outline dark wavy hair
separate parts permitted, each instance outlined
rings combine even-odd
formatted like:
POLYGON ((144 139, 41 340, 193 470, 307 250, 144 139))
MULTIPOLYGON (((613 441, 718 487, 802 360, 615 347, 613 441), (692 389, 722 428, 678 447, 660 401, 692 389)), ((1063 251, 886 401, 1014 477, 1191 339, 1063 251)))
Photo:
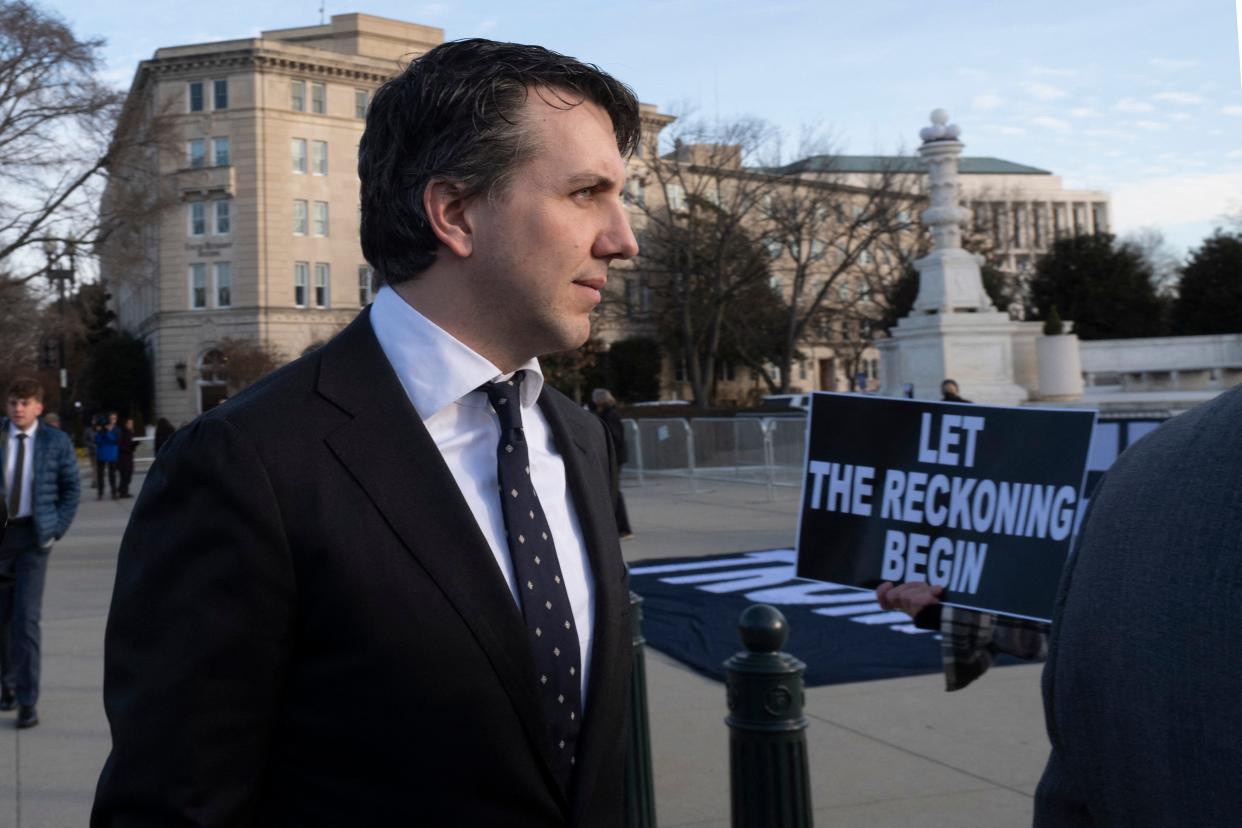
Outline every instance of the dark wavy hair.
POLYGON ((630 89, 597 67, 537 46, 469 39, 441 44, 416 60, 376 92, 368 110, 364 135, 360 141, 358 170, 361 183, 361 247, 380 284, 397 284, 414 278, 434 262, 439 242, 429 225, 422 201, 425 190, 432 178, 442 177, 460 184, 466 197, 482 194, 492 198, 502 195, 514 171, 538 149, 518 115, 529 94, 538 94, 551 105, 568 108, 584 100, 594 102, 610 116, 622 157, 630 155, 640 135, 638 101, 630 89))

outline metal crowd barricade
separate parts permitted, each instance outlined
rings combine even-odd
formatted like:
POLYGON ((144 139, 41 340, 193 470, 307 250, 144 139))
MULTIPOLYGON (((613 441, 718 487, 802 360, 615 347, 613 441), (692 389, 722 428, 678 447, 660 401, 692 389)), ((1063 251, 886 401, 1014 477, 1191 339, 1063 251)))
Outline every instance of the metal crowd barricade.
POLYGON ((694 440, 694 461, 695 475, 701 478, 753 483, 762 483, 766 478, 766 434, 763 420, 756 418, 695 418, 689 421, 694 440))
POLYGON ((646 419, 634 421, 637 437, 634 448, 630 453, 638 466, 641 483, 647 476, 668 476, 689 477, 692 492, 698 492, 694 456, 694 435, 687 419, 671 419, 646 419))
POLYGON ((800 487, 805 453, 806 418, 802 417, 738 417, 734 418, 715 418, 623 420, 630 459, 623 472, 637 479, 639 486, 644 485, 649 475, 689 477, 691 492, 698 492, 698 479, 722 480, 766 486, 769 501, 775 499, 775 487, 800 487))

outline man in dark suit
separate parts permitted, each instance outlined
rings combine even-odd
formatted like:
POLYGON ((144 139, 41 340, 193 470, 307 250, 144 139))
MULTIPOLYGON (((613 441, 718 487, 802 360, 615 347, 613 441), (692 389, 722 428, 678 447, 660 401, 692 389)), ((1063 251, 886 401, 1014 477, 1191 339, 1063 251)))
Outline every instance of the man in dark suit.
POLYGON ((627 579, 618 544, 609 482, 615 459, 600 421, 543 384, 536 356, 582 345, 611 261, 637 253, 621 199, 625 157, 638 139, 638 108, 630 90, 597 69, 536 47, 471 40, 436 47, 375 93, 360 150, 363 251, 383 285, 372 304, 339 336, 179 431, 156 458, 123 541, 106 641, 105 700, 114 746, 100 779, 92 825, 293 825, 605 826, 621 824, 630 658, 627 579))
POLYGON ((41 643, 41 609, 49 558, 54 543, 68 531, 76 512, 80 494, 79 468, 72 443, 66 433, 39 422, 43 409, 43 387, 31 378, 18 378, 7 387, 6 416, 0 418, 0 466, 9 524, 0 547, 0 711, 17 710, 16 727, 24 729, 38 725, 37 703, 40 687, 41 643))
POLYGON ((1242 386, 1173 419, 1125 451, 1096 490, 1077 547, 1063 575, 1053 619, 1049 657, 1043 676, 1044 705, 1052 752, 1036 794, 1036 826, 1184 825, 1205 826, 1237 825, 1242 804, 1242 716, 1238 704, 1242 688, 1242 490, 1242 386))

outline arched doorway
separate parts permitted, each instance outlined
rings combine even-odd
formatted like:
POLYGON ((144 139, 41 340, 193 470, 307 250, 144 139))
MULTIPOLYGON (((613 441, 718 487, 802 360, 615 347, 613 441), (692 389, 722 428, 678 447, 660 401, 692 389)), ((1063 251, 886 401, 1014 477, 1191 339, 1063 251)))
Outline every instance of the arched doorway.
POLYGON ((198 385, 199 393, 199 414, 210 410, 228 397, 228 379, 226 359, 223 353, 217 349, 212 349, 205 352, 200 360, 198 385))

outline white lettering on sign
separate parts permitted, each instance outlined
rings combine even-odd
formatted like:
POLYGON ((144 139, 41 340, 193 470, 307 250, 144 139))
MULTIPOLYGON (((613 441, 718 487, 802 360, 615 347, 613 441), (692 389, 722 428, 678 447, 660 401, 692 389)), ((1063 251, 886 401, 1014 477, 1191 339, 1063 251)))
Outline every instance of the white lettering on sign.
POLYGON ((970 467, 974 465, 978 433, 983 430, 985 422, 983 417, 952 414, 939 415, 941 420, 936 445, 932 445, 931 439, 936 430, 935 426, 936 414, 926 412, 921 415, 920 434, 918 448, 918 460, 922 463, 970 467), (958 448, 965 434, 964 455, 958 448))

